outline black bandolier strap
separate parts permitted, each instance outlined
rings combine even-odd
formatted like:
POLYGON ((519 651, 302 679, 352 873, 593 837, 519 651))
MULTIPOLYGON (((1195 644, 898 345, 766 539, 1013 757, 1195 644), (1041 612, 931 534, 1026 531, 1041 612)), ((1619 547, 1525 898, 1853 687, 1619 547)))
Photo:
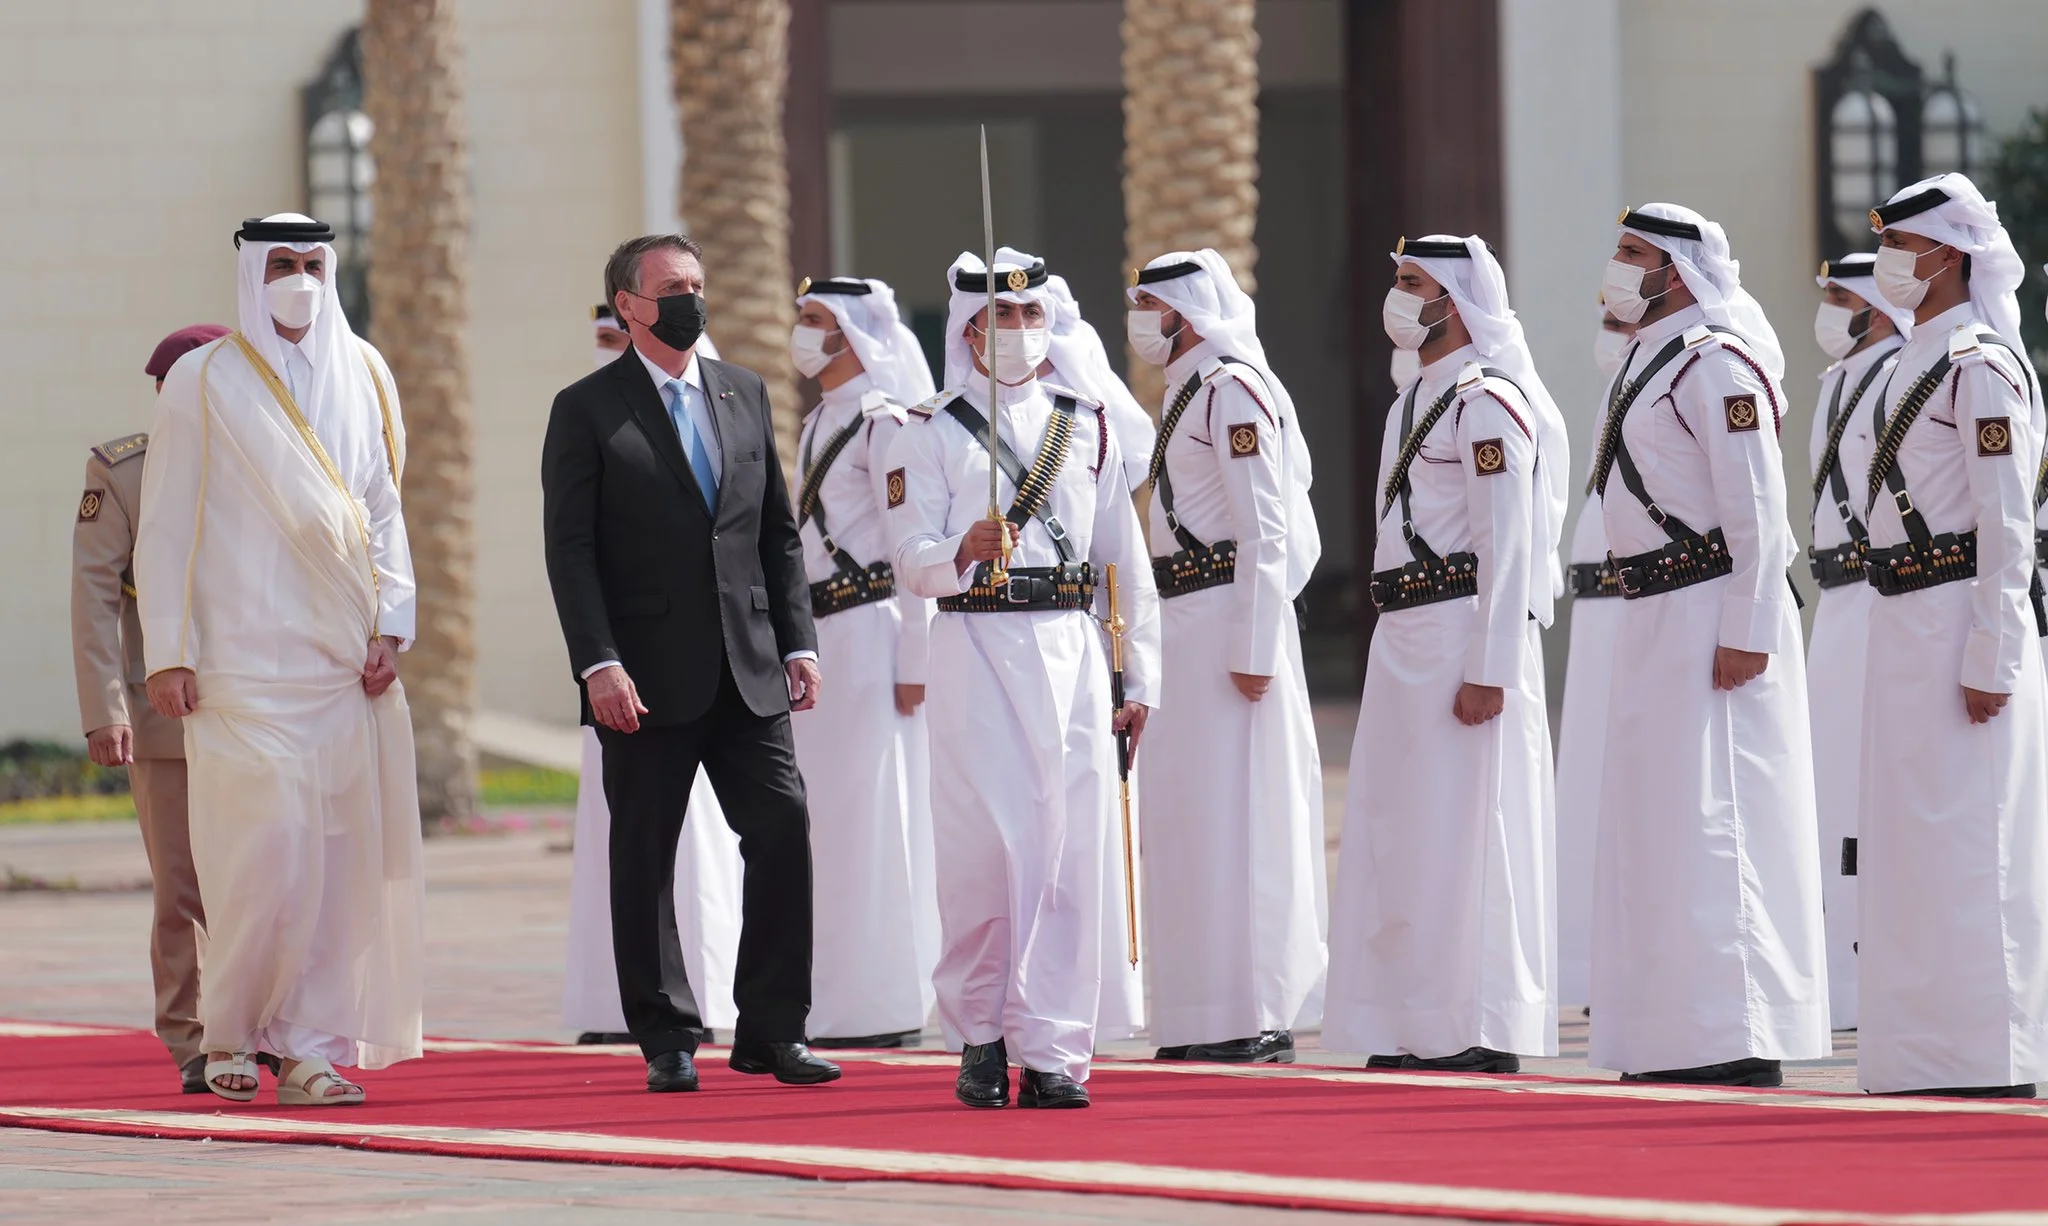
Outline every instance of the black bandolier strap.
POLYGON ((1412 486, 1408 475, 1426 439, 1453 402, 1460 389, 1455 382, 1431 403, 1418 423, 1414 411, 1420 387, 1419 377, 1410 387, 1403 403, 1401 444, 1383 491, 1381 521, 1398 500, 1402 516, 1401 531, 1414 560, 1400 567, 1374 572, 1367 592, 1377 612, 1386 613, 1477 595, 1477 556, 1466 550, 1439 557, 1413 527, 1411 501, 1412 486))
POLYGON ((1569 571, 1569 587, 1574 598, 1612 598, 1622 596, 1619 573, 1609 561, 1571 563, 1569 571))
POLYGON ((1905 437, 1953 365, 1950 356, 1944 352, 1907 390, 1890 422, 1885 421, 1882 392, 1876 414, 1879 437, 1868 479, 1869 497, 1865 514, 1873 510, 1879 493, 1889 490, 1909 540, 1899 545, 1870 551, 1867 563, 1867 580, 1881 595, 1892 596, 1976 577, 1977 569, 1977 531, 1933 534, 1908 492, 1897 460, 1905 437))
MULTIPOLYGON (((1018 491, 1005 518, 1020 530, 1028 520, 1037 519, 1050 535, 1061 563, 1053 567, 1011 567, 1007 584, 998 590, 990 581, 990 564, 978 562, 972 585, 966 593, 937 600, 940 612, 1032 612, 1091 608, 1093 601, 1093 568, 1086 563, 1075 563, 1065 525, 1047 511, 1047 504, 1071 443, 1077 406, 1071 396, 1056 397, 1053 412, 1032 465, 1027 469, 1006 440, 997 435, 995 461, 1018 491)), ((945 405, 945 413, 977 440, 987 440, 990 422, 959 397, 945 405)))
MULTIPOLYGON (((1624 599, 1637 599, 1683 588, 1732 573, 1734 566, 1722 529, 1715 527, 1703 535, 1659 506, 1651 496, 1622 439, 1622 426, 1628 412, 1652 378, 1686 348, 1684 334, 1670 339, 1633 381, 1625 378, 1630 359, 1625 358, 1612 390, 1592 483, 1604 500, 1611 469, 1619 468, 1624 485, 1671 540, 1663 548, 1625 557, 1608 554, 1624 599)), ((1715 331, 1734 335, 1730 330, 1711 325, 1715 331)))
POLYGON ((1181 524, 1174 510, 1171 478, 1166 463, 1167 444, 1203 382, 1199 371, 1191 375, 1177 393, 1161 423, 1150 460, 1148 478, 1155 486, 1166 522, 1181 548, 1171 556, 1151 558, 1157 588, 1161 598, 1172 598, 1235 582, 1236 542, 1231 539, 1205 545, 1181 524))
POLYGON ((823 617, 890 598, 894 595, 893 567, 886 559, 864 567, 831 537, 821 498, 822 484, 830 468, 867 421, 863 413, 828 438, 824 452, 813 465, 811 453, 816 431, 806 440, 800 463, 805 475, 798 502, 799 526, 814 519, 824 547, 833 558, 837 569, 828 579, 809 585, 813 616, 823 617))
POLYGON ((1810 571, 1817 584, 1824 590, 1865 581, 1865 558, 1869 548, 1868 529, 1854 511, 1838 451, 1846 430, 1868 388, 1883 369, 1887 354, 1875 356, 1844 407, 1842 399, 1847 377, 1837 382, 1828 410, 1829 432, 1812 490, 1816 519, 1823 489, 1831 495, 1851 540, 1830 550, 1809 546, 1810 571))

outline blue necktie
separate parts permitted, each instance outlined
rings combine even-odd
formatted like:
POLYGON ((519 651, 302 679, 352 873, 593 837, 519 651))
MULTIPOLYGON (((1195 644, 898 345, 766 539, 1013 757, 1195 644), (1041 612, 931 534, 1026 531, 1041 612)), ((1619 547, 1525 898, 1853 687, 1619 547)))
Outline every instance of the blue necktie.
POLYGON ((669 412, 687 453, 690 465, 708 508, 716 508, 717 474, 709 456, 708 449, 695 421, 688 411, 686 398, 689 385, 678 378, 665 384, 669 395, 669 412))

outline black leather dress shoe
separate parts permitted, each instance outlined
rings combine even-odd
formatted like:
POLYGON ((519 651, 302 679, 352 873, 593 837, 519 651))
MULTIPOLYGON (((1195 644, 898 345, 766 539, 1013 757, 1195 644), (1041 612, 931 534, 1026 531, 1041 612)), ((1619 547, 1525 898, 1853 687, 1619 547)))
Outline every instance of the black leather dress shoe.
POLYGON ((1476 1046, 1446 1057, 1424 1058, 1409 1054, 1402 1057, 1401 1069, 1409 1070, 1440 1071, 1471 1073, 1518 1073, 1520 1069, 1519 1057, 1511 1053, 1476 1046))
POLYGON ((1000 1039, 988 1044, 968 1044, 964 1046, 955 1089, 956 1098, 965 1105, 978 1108, 1003 1108, 1009 1102, 1009 1076, 1005 1041, 1000 1039))
POLYGON ((1294 1040, 1290 1031, 1267 1031, 1253 1037, 1230 1040, 1222 1043, 1194 1044, 1187 1047, 1182 1058, 1193 1061, 1251 1064, 1268 1062, 1291 1063, 1295 1058, 1294 1040))
POLYGON ((204 1074, 206 1058, 203 1054, 190 1060, 180 1068, 181 1092, 185 1094, 209 1093, 204 1074))
POLYGON ((1397 1070, 1402 1068, 1405 1057, 1401 1055, 1382 1055, 1376 1054, 1369 1056, 1365 1067, 1369 1069, 1388 1070, 1397 1070))
POLYGON ((1688 1068, 1624 1074, 1620 1078, 1622 1082, 1714 1086, 1751 1087, 1779 1087, 1784 1083, 1780 1061, 1755 1058, 1744 1059, 1688 1068))
POLYGON ((1071 1109, 1089 1107, 1090 1099, 1085 1086, 1071 1078, 1059 1073, 1043 1073, 1025 1068, 1020 1074, 1018 1108, 1071 1109))
POLYGON ((1879 1096, 1927 1096, 1932 1097, 2032 1099, 2037 1097, 2037 1086, 2032 1083, 2006 1086, 1957 1087, 1921 1089, 1887 1092, 1879 1096))
POLYGON ((577 1036, 575 1043, 580 1046, 595 1045, 619 1045, 632 1044, 634 1040, 630 1034, 622 1032, 583 1032, 577 1036))
POLYGON ((660 1053, 647 1062, 647 1090, 656 1093, 695 1091, 699 1089, 698 1075, 691 1054, 680 1051, 660 1053))
POLYGON ((898 1049, 913 1045, 923 1034, 918 1030, 854 1037, 822 1037, 809 1039, 808 1044, 813 1048, 832 1049, 898 1049))
POLYGON ((1189 1053, 1191 1045, 1178 1045, 1158 1048, 1153 1059, 1160 1061, 1177 1061, 1189 1059, 1189 1053))
POLYGON ((842 1072, 839 1066, 814 1056, 804 1044, 792 1042, 734 1042, 729 1058, 729 1065, 733 1071, 745 1074, 771 1074, 779 1083, 791 1085, 813 1085, 837 1080, 842 1072))

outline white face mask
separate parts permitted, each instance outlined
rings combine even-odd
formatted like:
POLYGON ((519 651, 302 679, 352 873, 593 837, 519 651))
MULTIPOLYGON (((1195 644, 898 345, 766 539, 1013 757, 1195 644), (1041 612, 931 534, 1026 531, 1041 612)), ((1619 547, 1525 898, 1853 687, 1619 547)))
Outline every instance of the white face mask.
POLYGON ((793 328, 790 343, 790 354, 799 374, 808 378, 816 376, 838 356, 837 352, 829 353, 825 350, 826 339, 834 333, 828 330, 805 325, 798 325, 793 328))
POLYGON ((1814 324, 1814 334, 1817 345, 1832 359, 1838 360, 1847 356, 1867 334, 1869 326, 1867 321, 1863 332, 1852 332, 1853 322, 1858 312, 1849 308, 1824 302, 1818 307, 1814 324))
POLYGON ((1611 258, 1603 278, 1602 299, 1609 313, 1622 323, 1635 323, 1641 320, 1651 301, 1669 292, 1670 278, 1676 275, 1674 266, 1666 266, 1665 289, 1646 298, 1641 291, 1647 272, 1643 267, 1611 258))
POLYGON ((1175 337, 1179 334, 1179 328, 1171 335, 1162 332, 1164 312, 1156 310, 1134 310, 1127 313, 1127 337, 1134 352, 1141 360, 1156 366, 1164 366, 1169 362, 1175 337))
POLYGON ((1604 377, 1611 379, 1619 369, 1630 339, 1625 333, 1603 327, 1596 334, 1594 353, 1595 362, 1604 377))
POLYGON ((1423 310, 1434 303, 1444 301, 1448 294, 1429 300, 1396 287, 1389 290, 1383 305, 1383 325, 1388 336, 1399 349, 1417 350, 1427 341, 1432 325, 1423 325, 1418 318, 1423 310))
POLYGON ((1876 255, 1874 277, 1881 294, 1890 304, 1902 310, 1913 310, 1925 299, 1928 283, 1933 277, 1922 279, 1915 276, 1920 255, 1903 248, 1882 246, 1876 255))
POLYGON ((1420 376, 1421 361, 1415 349, 1397 348, 1393 351, 1390 363, 1390 375, 1397 390, 1403 390, 1420 376))
POLYGON ((324 291, 323 283, 308 273, 298 273, 267 283, 264 288, 266 305, 273 319, 287 328, 296 329, 308 327, 318 315, 324 291))
POLYGON ((993 333, 991 366, 999 382, 1016 387, 1034 377, 1049 353, 1050 333, 1045 327, 1016 329, 998 327, 993 333))

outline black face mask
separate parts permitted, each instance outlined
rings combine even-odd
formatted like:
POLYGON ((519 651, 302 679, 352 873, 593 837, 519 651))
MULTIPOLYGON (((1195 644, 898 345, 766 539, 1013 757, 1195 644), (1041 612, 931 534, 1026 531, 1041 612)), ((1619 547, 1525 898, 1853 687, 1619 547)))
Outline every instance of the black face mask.
POLYGON ((634 294, 658 305, 658 319, 647 328, 655 339, 678 351, 687 351, 693 348, 704 332, 706 320, 706 301, 699 293, 683 293, 655 298, 634 294))

